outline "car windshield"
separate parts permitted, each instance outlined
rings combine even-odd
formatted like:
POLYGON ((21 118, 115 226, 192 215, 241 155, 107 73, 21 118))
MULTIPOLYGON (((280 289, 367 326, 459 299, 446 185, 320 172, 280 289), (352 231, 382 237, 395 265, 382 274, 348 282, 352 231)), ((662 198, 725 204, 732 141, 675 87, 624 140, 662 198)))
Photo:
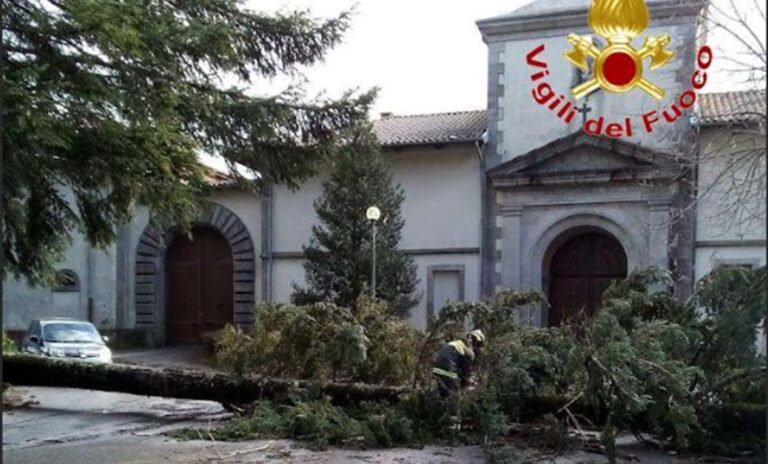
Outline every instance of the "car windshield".
POLYGON ((101 343, 102 339, 94 326, 88 323, 48 323, 44 325, 43 334, 44 340, 48 342, 58 342, 63 343, 84 342, 101 343))

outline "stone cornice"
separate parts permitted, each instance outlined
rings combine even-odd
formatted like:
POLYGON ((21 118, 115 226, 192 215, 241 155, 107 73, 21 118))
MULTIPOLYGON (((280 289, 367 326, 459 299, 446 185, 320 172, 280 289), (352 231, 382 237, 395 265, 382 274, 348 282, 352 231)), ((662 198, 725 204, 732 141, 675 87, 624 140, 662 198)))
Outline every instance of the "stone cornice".
POLYGON ((654 166, 646 168, 627 170, 574 171, 540 174, 518 173, 492 179, 492 185, 497 188, 509 188, 539 186, 610 183, 615 182, 643 181, 654 183, 662 183, 658 181, 670 181, 680 175, 680 170, 678 166, 662 167, 654 166))
MULTIPOLYGON (((564 31, 578 33, 587 31, 587 8, 582 6, 570 9, 550 12, 541 14, 521 15, 508 15, 478 20, 476 24, 486 43, 513 38, 542 37, 564 35, 564 31)), ((690 16, 697 16, 706 3, 706 0, 679 0, 670 2, 652 3, 648 5, 652 22, 651 27, 686 23, 691 21, 690 16)))
POLYGON ((518 205, 501 204, 499 207, 499 211, 503 217, 511 217, 520 216, 523 211, 523 207, 518 205))
POLYGON ((704 240, 700 241, 696 241, 696 247, 765 247, 767 242, 764 240, 704 240))
POLYGON ((552 158, 572 152, 577 149, 585 147, 619 155, 628 159, 639 169, 645 167, 664 168, 676 165, 675 158, 671 155, 623 140, 587 135, 581 130, 550 142, 527 153, 510 160, 489 170, 488 174, 491 179, 510 178, 517 176, 529 177, 533 174, 527 171, 531 168, 552 158))
MULTIPOLYGON (((405 254, 413 256, 434 255, 465 255, 480 254, 480 247, 447 247, 445 248, 404 249, 402 250, 405 254)), ((304 259, 305 257, 303 251, 274 251, 271 256, 274 259, 304 259)), ((261 258, 267 258, 269 255, 262 255, 261 258)))

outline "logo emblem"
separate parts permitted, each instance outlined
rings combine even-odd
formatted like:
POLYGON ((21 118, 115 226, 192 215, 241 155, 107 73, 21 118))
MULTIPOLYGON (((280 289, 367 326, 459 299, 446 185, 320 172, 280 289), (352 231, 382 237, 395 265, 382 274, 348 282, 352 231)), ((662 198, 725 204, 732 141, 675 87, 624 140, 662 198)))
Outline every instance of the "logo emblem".
POLYGON ((593 44, 591 37, 569 34, 568 41, 573 45, 573 49, 563 54, 566 60, 585 72, 589 71, 589 58, 594 59, 594 77, 570 90, 577 100, 600 88, 613 93, 625 93, 637 87, 660 101, 665 95, 665 90, 643 77, 645 59, 650 58, 649 70, 654 70, 667 64, 676 53, 665 48, 671 41, 670 35, 666 34, 656 37, 647 37, 641 48, 635 49, 630 42, 640 35, 649 25, 649 12, 644 0, 592 0, 588 14, 588 22, 591 29, 609 42, 602 50, 593 44))

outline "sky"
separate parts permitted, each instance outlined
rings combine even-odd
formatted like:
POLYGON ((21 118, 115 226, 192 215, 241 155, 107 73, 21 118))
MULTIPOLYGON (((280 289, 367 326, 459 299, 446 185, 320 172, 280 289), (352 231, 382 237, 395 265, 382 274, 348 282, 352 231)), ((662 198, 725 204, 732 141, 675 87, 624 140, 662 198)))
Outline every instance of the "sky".
MULTIPOLYGON (((326 90, 328 96, 337 96, 347 89, 379 87, 380 91, 372 116, 377 117, 380 113, 413 114, 486 108, 487 49, 475 24, 476 20, 508 13, 530 2, 530 0, 249 0, 247 4, 252 9, 268 12, 301 9, 310 10, 314 16, 329 17, 354 7, 355 13, 343 43, 330 51, 324 62, 305 69, 306 87, 311 96, 326 90)), ((726 11, 731 1, 746 11, 760 0, 713 0, 726 11)), ((715 32, 709 41, 722 49, 733 43, 732 37, 715 32)), ((711 79, 708 91, 724 90, 734 83, 734 79, 711 79)), ((267 87, 267 93, 287 86, 287 81, 279 79, 267 87)), ((765 37, 765 19, 756 29, 760 37, 765 37)))
MULTIPOLYGON (((356 89, 363 91, 377 86, 380 93, 370 116, 376 120, 383 111, 398 114, 414 114, 485 109, 487 97, 487 50, 474 21, 511 12, 526 4, 531 0, 247 0, 247 7, 264 12, 307 10, 315 17, 331 17, 354 7, 351 26, 342 43, 329 52, 324 61, 302 70, 304 87, 310 96, 322 95, 338 98, 345 90, 356 89)), ((760 0, 712 0, 725 11, 732 11, 728 4, 733 1, 745 16, 756 21, 754 29, 759 37, 765 38, 765 19, 751 10, 760 0)), ((713 31, 707 42, 715 48, 716 56, 734 56, 735 39, 721 32, 713 31)), ((296 83, 287 77, 252 84, 251 91, 263 95, 273 95, 296 83)), ((709 79, 707 91, 729 90, 743 80, 744 74, 726 78, 709 79)), ((731 64, 716 59, 714 65, 722 74, 731 64)), ((214 163, 213 167, 222 167, 223 163, 214 163)))
POLYGON ((475 20, 511 12, 530 0, 356 0, 276 0, 252 0, 247 4, 254 9, 269 12, 278 10, 309 9, 314 16, 328 17, 355 6, 355 13, 343 42, 328 54, 325 61, 306 70, 307 88, 312 95, 326 89, 328 96, 337 96, 345 89, 367 89, 378 86, 380 94, 374 109, 374 117, 380 113, 411 114, 476 109, 484 109, 486 99, 487 53, 485 45, 475 24, 475 20))

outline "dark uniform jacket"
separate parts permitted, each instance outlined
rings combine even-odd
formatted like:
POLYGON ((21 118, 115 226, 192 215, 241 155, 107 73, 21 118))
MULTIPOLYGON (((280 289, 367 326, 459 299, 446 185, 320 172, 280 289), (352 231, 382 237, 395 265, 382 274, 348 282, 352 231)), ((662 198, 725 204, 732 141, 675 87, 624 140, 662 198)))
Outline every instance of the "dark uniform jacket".
POLYGON ((475 358, 473 350, 465 344, 463 340, 456 340, 445 345, 439 352, 435 360, 433 373, 437 375, 460 380, 463 387, 466 387, 470 378, 472 364, 475 358))

